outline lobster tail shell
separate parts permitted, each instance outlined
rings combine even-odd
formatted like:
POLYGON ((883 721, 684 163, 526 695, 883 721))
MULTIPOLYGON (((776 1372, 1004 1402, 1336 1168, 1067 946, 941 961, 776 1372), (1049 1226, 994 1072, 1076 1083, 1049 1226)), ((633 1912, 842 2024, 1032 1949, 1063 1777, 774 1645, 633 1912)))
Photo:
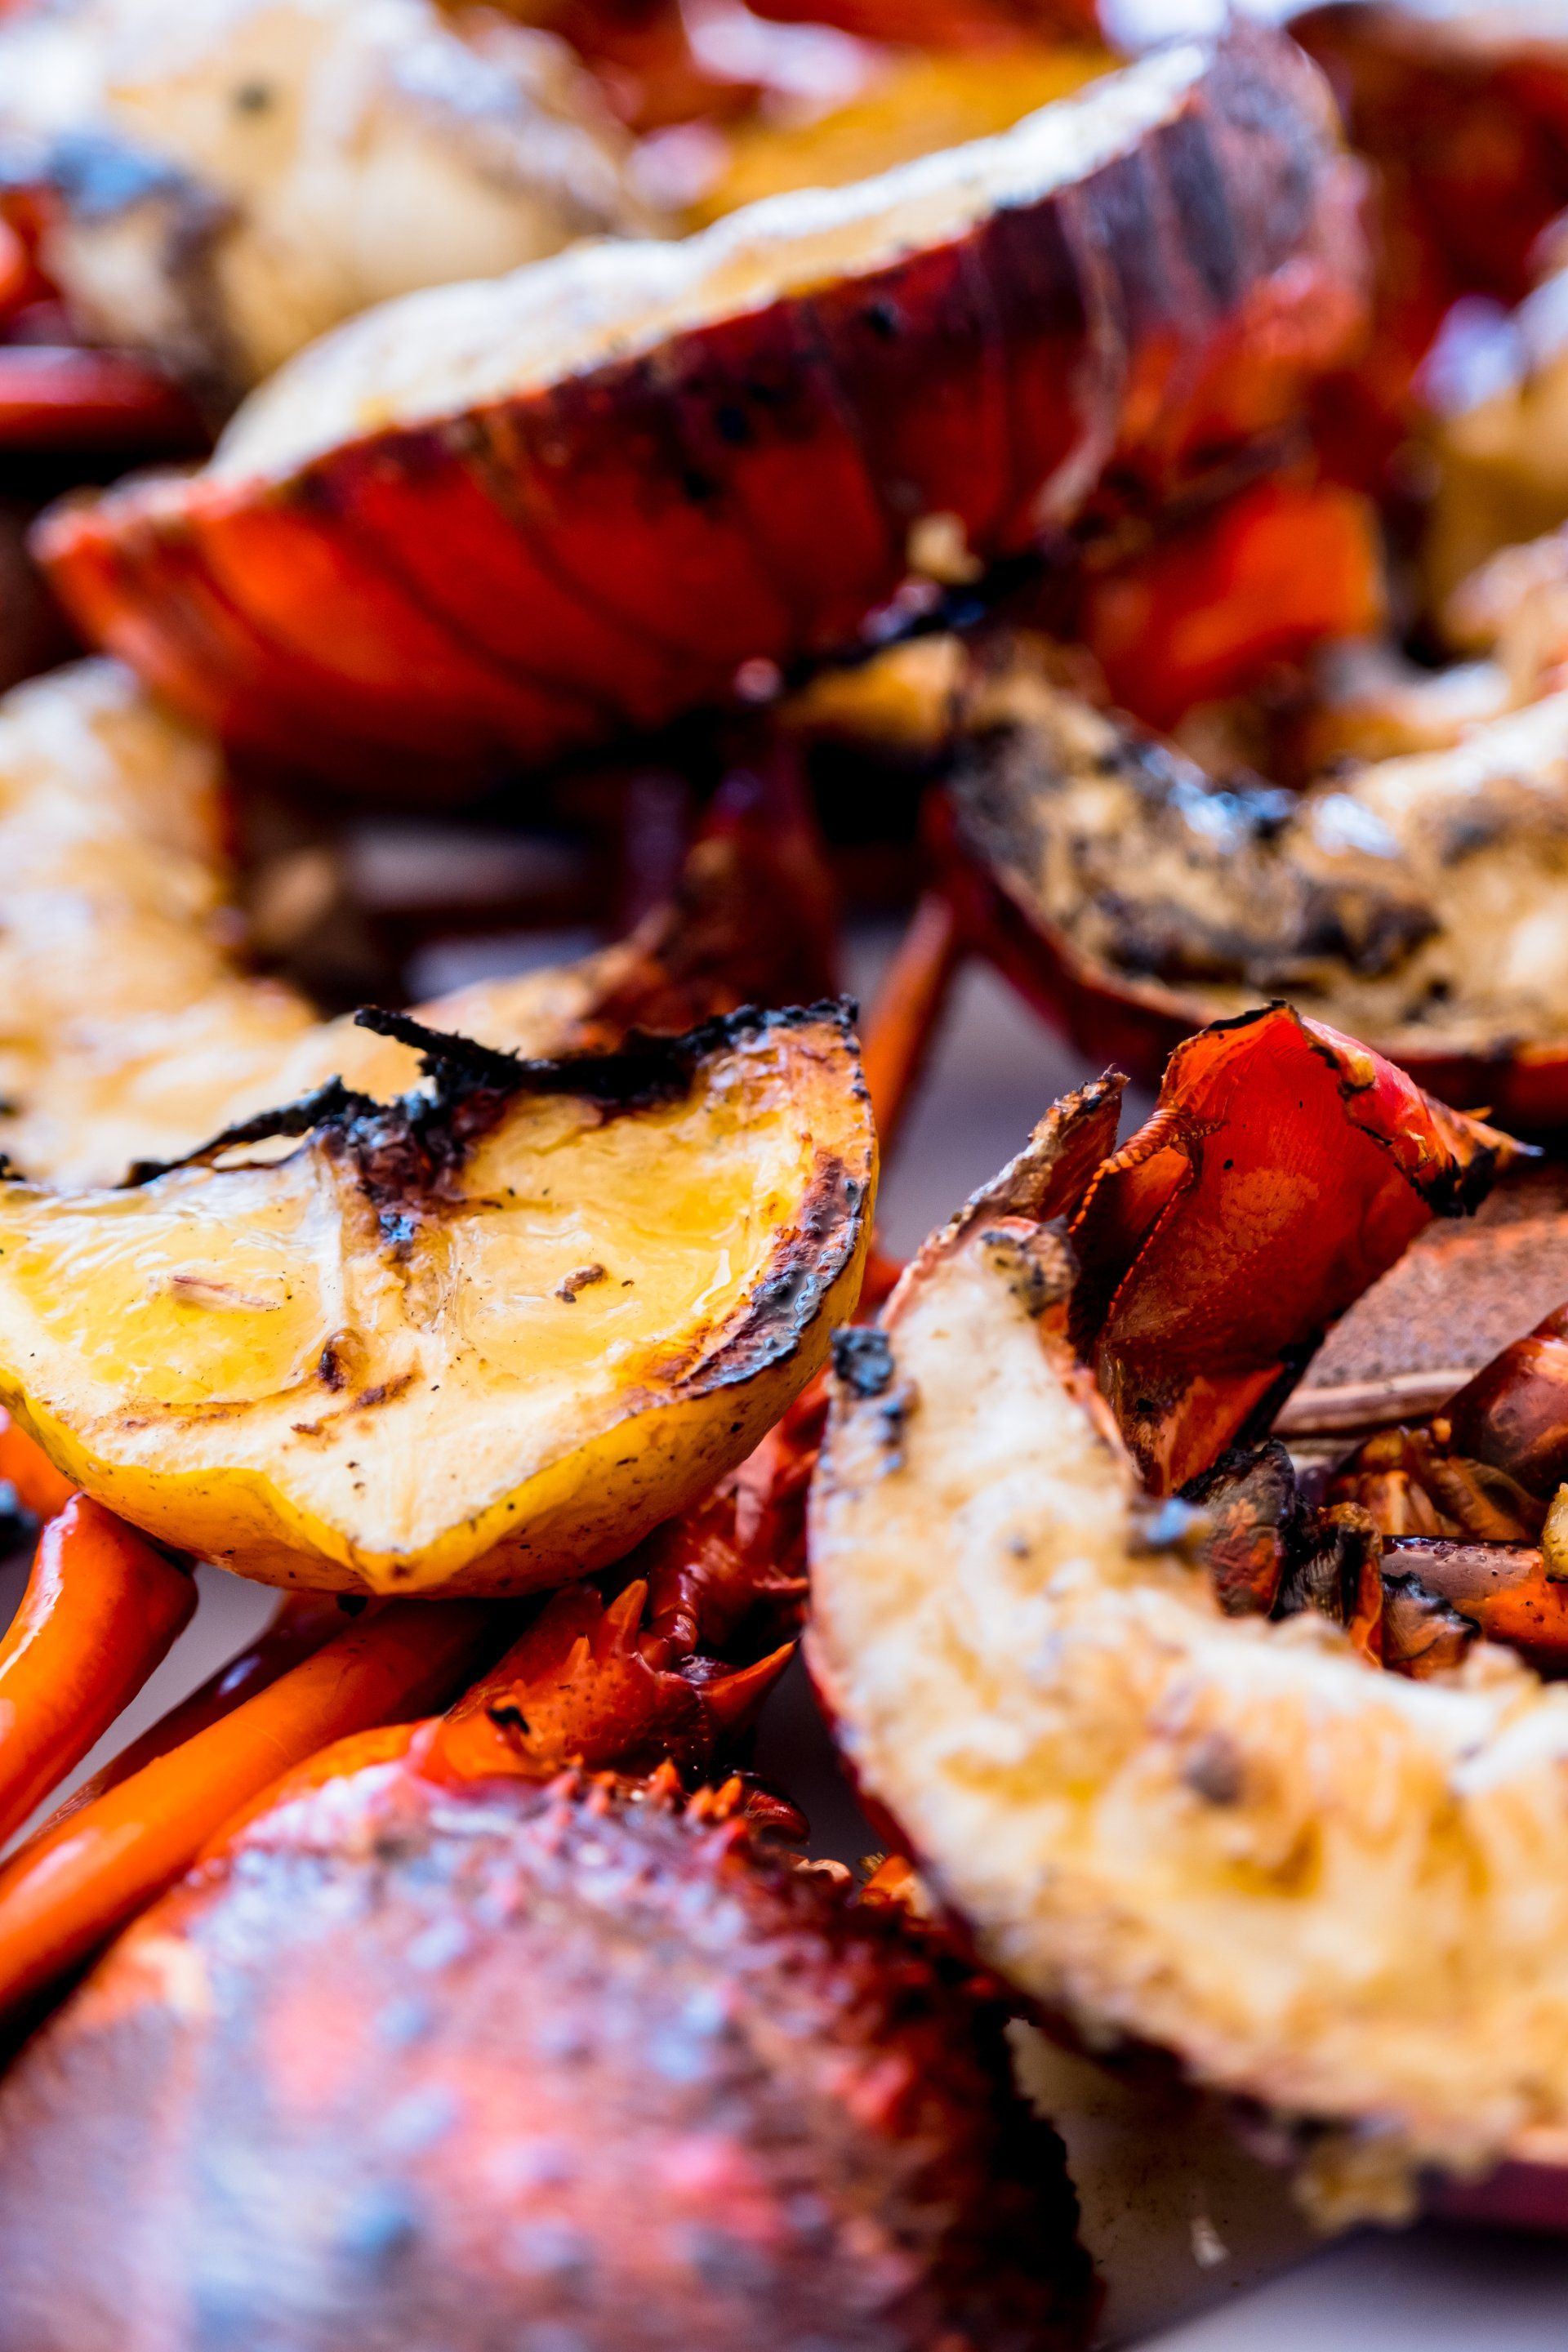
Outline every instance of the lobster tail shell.
POLYGON ((488 285, 443 289, 371 313, 290 365, 242 410, 205 469, 140 479, 46 518, 37 545, 58 591, 84 629, 232 740, 343 775, 469 777, 502 758, 537 762, 674 718, 852 642, 909 578, 910 531, 927 516, 952 518, 983 563, 1023 551, 1100 502, 1149 509, 1296 417, 1310 382, 1342 359, 1362 326, 1363 257, 1355 215, 1359 185, 1317 70, 1283 35, 1239 26, 1214 44, 1165 50, 1004 133, 847 188, 768 200, 679 245, 589 246, 488 285))

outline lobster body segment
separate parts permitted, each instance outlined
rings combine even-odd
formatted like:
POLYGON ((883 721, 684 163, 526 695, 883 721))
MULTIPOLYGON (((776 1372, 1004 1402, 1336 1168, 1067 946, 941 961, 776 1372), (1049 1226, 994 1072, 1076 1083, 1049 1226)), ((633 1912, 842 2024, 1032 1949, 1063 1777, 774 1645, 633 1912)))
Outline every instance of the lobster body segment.
POLYGON ((1285 37, 1249 28, 1162 52, 1005 132, 849 187, 768 199, 679 244, 598 244, 488 283, 438 289, 369 314, 286 368, 239 412, 206 469, 140 479, 47 519, 39 549, 75 618, 171 698, 242 742, 346 773, 387 761, 451 777, 508 755, 535 761, 756 691, 789 665, 848 646, 911 581, 911 532, 936 515, 983 565, 1021 552, 1102 504, 1149 510, 1294 421, 1311 381, 1344 357, 1363 318, 1358 184, 1316 71, 1285 37))

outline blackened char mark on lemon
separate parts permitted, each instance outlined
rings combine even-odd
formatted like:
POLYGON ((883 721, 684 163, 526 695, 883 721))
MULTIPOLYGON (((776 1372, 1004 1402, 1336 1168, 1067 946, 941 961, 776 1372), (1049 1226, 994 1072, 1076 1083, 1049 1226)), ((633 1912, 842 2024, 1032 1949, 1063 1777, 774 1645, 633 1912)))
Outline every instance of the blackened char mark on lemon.
POLYGON ((358 1110, 376 1108, 372 1098, 347 1087, 340 1076, 333 1076, 294 1101, 231 1124, 202 1145, 173 1160, 136 1160, 119 1189, 135 1189, 179 1169, 206 1164, 230 1150, 265 1140, 305 1136, 317 1129, 358 1110))
POLYGON ((353 1154, 361 1181, 385 1220, 401 1206, 413 1214, 449 1198, 455 1180, 476 1145, 498 1125, 510 1104, 522 1095, 565 1096, 587 1101, 605 1119, 685 1099, 709 1059, 780 1032, 829 1023, 847 1039, 852 1034, 852 1006, 836 998, 809 1006, 771 1012, 751 1007, 712 1019, 677 1037, 631 1032, 617 1050, 531 1060, 429 1028, 403 1014, 365 1007, 355 1016, 359 1024, 416 1049, 432 1091, 347 1115, 335 1129, 353 1154))
POLYGON ((709 1020, 677 1036, 630 1032, 617 1050, 531 1060, 448 1033, 430 1029, 405 1014, 365 1007, 355 1015, 358 1024, 417 1051, 430 1088, 384 1103, 347 1087, 336 1076, 294 1102, 237 1123, 178 1161, 138 1164, 126 1182, 142 1184, 180 1167, 208 1164, 232 1150, 275 1138, 319 1136, 335 1149, 351 1151, 365 1191, 378 1207, 426 1208, 448 1196, 452 1181, 479 1141, 494 1129, 510 1103, 524 1094, 570 1096, 590 1102, 605 1118, 683 1099, 707 1060, 723 1051, 755 1043, 772 1034, 826 1024, 852 1046, 855 1007, 851 1000, 837 998, 778 1011, 748 1007, 709 1020))
POLYGON ((819 1314, 824 1302, 853 1256, 860 1236, 869 1191, 867 1176, 850 1171, 837 1156, 819 1154, 797 1218, 775 1243, 738 1322, 717 1349, 700 1359, 682 1384, 693 1396, 749 1382, 771 1366, 792 1356, 819 1314))

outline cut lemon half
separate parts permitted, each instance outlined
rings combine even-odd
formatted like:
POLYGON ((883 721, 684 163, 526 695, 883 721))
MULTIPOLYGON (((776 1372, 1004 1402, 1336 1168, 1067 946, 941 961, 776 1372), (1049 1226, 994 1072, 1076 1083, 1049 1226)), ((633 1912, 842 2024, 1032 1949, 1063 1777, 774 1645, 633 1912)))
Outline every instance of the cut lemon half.
POLYGON ((426 1052, 426 1084, 389 1105, 331 1084, 305 1102, 230 1131, 190 1161, 126 1188, 61 1195, 16 1182, 0 1186, 0 1393, 68 1477, 138 1526, 182 1549, 269 1582, 374 1591, 517 1591, 605 1565, 745 1454, 816 1370, 857 1297, 875 1185, 875 1138, 846 1009, 822 1004, 804 1011, 740 1014, 673 1039, 634 1038, 616 1054, 531 1064, 384 1015, 375 1024, 426 1052))

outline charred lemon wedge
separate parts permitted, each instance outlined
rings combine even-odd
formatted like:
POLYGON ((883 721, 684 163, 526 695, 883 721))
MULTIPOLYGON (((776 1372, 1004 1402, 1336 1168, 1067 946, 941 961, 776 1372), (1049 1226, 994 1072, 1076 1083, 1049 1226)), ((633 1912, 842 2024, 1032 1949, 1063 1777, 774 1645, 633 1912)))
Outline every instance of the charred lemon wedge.
POLYGON ((510 1591, 544 1585, 606 1563, 742 1457, 816 1370, 858 1294, 875 1183, 875 1139, 846 1007, 825 1004, 780 1013, 742 1013, 672 1039, 635 1036, 616 1053, 528 1063, 387 1014, 362 1017, 424 1055, 423 1085, 389 1105, 332 1082, 302 1102, 228 1130, 190 1160, 116 1190, 53 1194, 16 1181, 0 1186, 0 1392, 69 1477, 153 1535, 265 1581, 373 1591, 510 1591))

